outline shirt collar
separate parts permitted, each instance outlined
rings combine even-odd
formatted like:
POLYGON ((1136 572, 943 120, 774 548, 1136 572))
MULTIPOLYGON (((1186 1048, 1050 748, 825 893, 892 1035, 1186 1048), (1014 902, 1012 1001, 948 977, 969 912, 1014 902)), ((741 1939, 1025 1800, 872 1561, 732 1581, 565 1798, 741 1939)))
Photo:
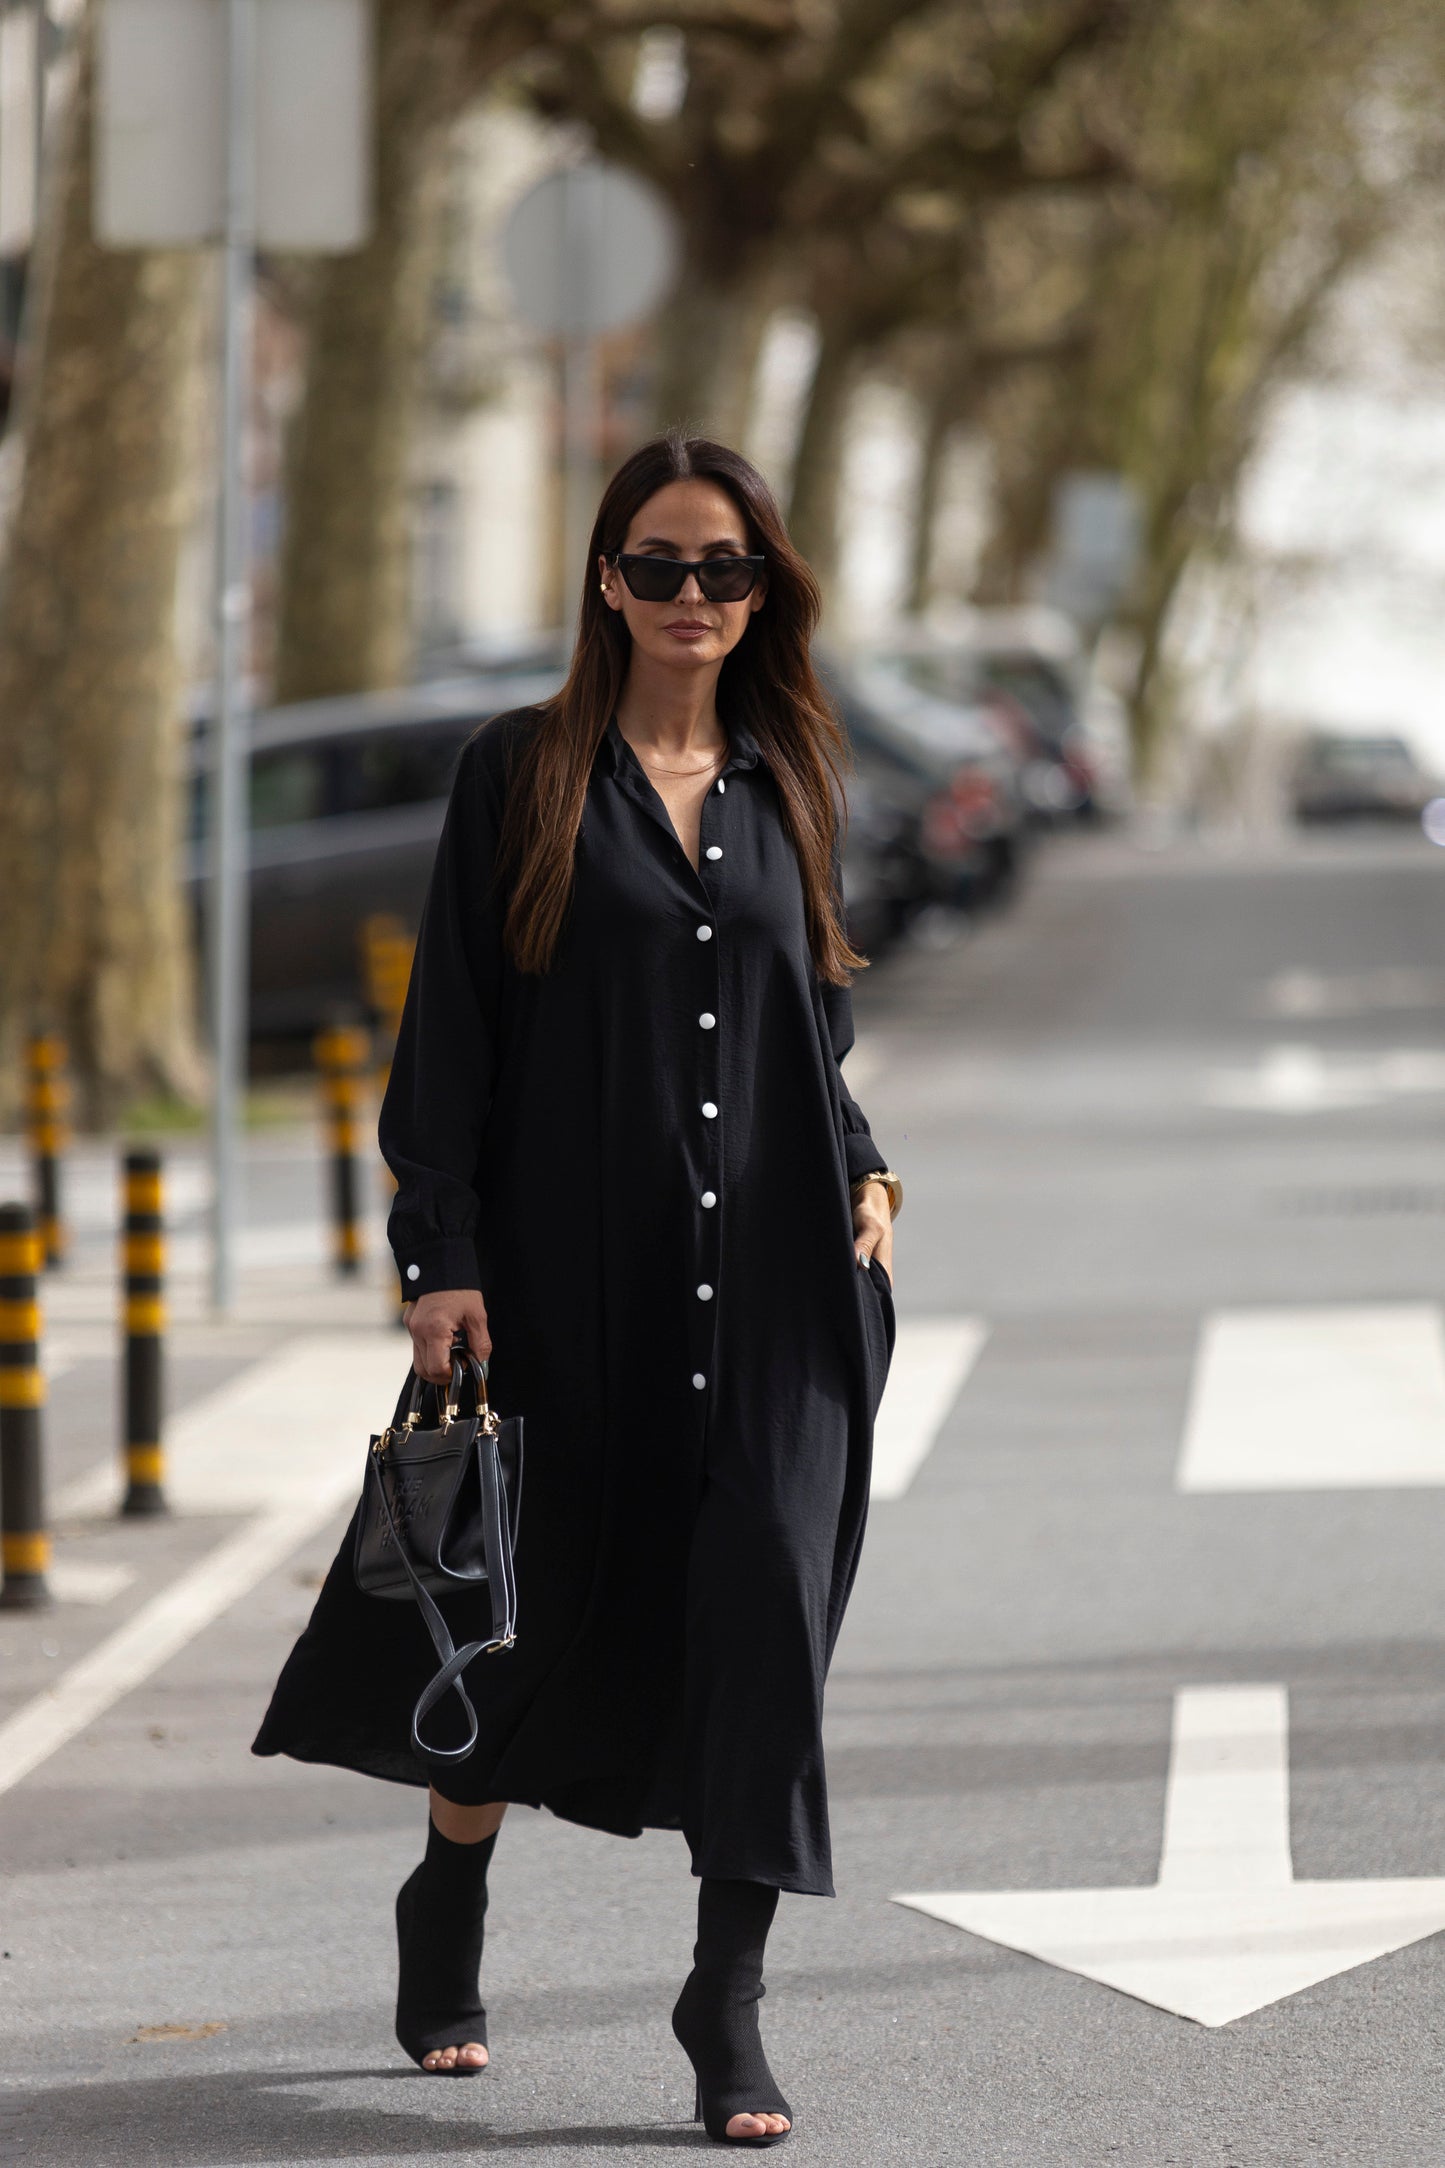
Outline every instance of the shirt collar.
MULTIPOLYGON (((729 759, 719 774, 723 777, 755 767, 762 757, 761 750, 752 733, 740 721, 726 724, 730 742, 729 759)), ((610 761, 610 772, 616 777, 628 770, 636 757, 622 733, 614 713, 609 721, 603 743, 610 761)))

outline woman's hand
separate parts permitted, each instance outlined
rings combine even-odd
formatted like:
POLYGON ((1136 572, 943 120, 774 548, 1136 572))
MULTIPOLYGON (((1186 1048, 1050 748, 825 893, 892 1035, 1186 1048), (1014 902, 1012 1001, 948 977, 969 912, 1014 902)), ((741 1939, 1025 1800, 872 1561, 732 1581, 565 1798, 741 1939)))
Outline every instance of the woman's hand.
POLYGON ((479 1290, 434 1291, 403 1305, 402 1316, 413 1341, 415 1373, 424 1380, 440 1386, 451 1382, 451 1344, 457 1332, 464 1329, 472 1355, 485 1362, 491 1355, 492 1347, 485 1306, 479 1290))
POLYGON ((890 1284, 893 1279, 893 1227, 887 1186, 881 1183, 871 1181, 859 1194, 854 1203, 853 1219, 855 1257, 860 1268, 865 1267, 870 1256, 875 1256, 888 1274, 890 1284))

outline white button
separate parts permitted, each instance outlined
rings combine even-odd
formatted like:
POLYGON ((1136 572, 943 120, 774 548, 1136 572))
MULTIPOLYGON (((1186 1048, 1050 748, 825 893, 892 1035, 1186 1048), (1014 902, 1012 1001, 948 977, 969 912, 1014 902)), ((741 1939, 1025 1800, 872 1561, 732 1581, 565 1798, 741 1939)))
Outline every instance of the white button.
POLYGON ((408 1280, 414 1282, 420 1278, 421 1274, 421 1269, 418 1264, 413 1264, 408 1267, 406 1276, 408 1280))
POLYGON ((725 794, 726 788, 726 781, 720 778, 717 784, 717 790, 719 795, 725 794))
POLYGON ((706 1377, 700 1373, 695 1373, 692 1379, 692 1383, 695 1388, 699 1390, 705 1389, 707 1382, 706 1377))
POLYGON ((713 929, 709 926, 704 924, 697 927, 697 939, 701 942, 710 941, 713 937, 713 929))
POLYGON ((710 1030, 714 1028, 716 1023, 716 1018, 711 1012, 703 1012, 698 1019, 701 1029, 710 1030))
POLYGON ((698 1286, 696 1291, 699 1298, 703 1301, 711 1300, 714 1292, 713 1287, 705 1283, 698 1286))
POLYGON ((716 1194, 710 1190, 701 1193, 700 1204, 705 1208, 710 1209, 714 1207, 717 1201, 716 1194))
POLYGON ((706 857, 710 860, 715 861, 720 859, 723 855, 723 849, 719 846, 710 846, 706 852, 706 857))
POLYGON ((702 1104, 701 1111, 706 1119, 715 1119, 719 1111, 716 1104, 710 1101, 702 1104))

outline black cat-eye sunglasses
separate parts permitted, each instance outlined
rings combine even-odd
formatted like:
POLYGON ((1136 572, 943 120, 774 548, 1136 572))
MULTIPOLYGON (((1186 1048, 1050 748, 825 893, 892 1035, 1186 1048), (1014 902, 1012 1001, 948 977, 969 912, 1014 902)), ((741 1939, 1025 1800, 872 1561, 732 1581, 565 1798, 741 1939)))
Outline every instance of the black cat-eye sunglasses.
POLYGON ((741 601, 753 592, 767 560, 762 556, 719 556, 700 561, 680 561, 673 558, 613 552, 609 561, 616 565, 633 597, 650 602, 670 602, 678 596, 689 574, 695 575, 704 598, 716 603, 741 601))

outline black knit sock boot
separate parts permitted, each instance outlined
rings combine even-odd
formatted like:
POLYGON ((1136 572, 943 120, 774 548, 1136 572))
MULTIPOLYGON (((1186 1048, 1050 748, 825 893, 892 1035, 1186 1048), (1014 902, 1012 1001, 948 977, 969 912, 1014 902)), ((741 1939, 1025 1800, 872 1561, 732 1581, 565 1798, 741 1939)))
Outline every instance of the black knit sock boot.
POLYGON ((780 1893, 769 1884, 702 1877, 700 1882, 694 1968, 684 1986, 672 2016, 673 2031, 693 2065, 698 2084, 696 2113, 711 2138, 737 2145, 763 2146, 779 2142, 787 2133, 727 2139, 727 2123, 737 2115, 777 2114, 791 2119, 792 2112, 772 2076, 761 2044, 757 2008, 764 1992, 762 1972, 766 1940, 780 1893))
MULTIPOLYGON (((497 1835, 469 1844, 450 1841, 431 1822, 425 1856, 398 1893, 396 1911, 400 1963, 395 2036, 419 2066, 429 2052, 476 2042, 487 2046, 486 2015, 478 1993, 487 1899, 487 1875, 497 1835)), ((458 2064, 428 2075, 476 2075, 483 2066, 458 2064)))

